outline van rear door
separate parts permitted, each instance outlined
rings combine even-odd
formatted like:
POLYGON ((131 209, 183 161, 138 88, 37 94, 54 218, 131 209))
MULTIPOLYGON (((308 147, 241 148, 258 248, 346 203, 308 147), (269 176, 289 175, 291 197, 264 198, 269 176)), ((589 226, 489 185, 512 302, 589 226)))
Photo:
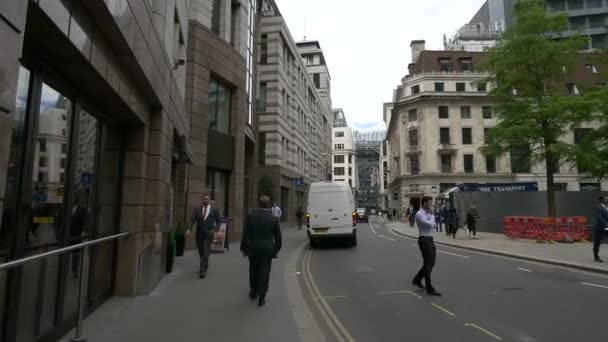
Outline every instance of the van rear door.
POLYGON ((315 192, 311 199, 309 207, 311 216, 311 228, 331 228, 352 226, 352 208, 349 208, 349 203, 348 194, 345 192, 315 192))

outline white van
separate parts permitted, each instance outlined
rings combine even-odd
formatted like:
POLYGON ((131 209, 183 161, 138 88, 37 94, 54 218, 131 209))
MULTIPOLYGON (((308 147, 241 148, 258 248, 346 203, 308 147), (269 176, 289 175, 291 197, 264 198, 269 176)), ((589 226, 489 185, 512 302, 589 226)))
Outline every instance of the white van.
POLYGON ((319 240, 326 238, 343 237, 349 239, 352 246, 356 246, 357 242, 356 233, 356 226, 357 220, 354 201, 350 186, 346 183, 328 182, 316 182, 311 184, 308 195, 307 210, 307 233, 312 247, 316 246, 319 240))

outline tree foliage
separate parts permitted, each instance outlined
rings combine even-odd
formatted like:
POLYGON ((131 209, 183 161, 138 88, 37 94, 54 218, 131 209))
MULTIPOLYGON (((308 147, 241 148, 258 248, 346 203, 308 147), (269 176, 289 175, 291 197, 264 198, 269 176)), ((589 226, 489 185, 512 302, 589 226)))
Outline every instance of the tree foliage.
POLYGON ((586 97, 568 95, 566 80, 576 59, 576 51, 584 46, 585 40, 580 37, 563 38, 558 35, 567 29, 567 18, 565 14, 547 12, 544 1, 536 0, 522 0, 516 4, 516 23, 512 29, 504 33, 500 44, 490 50, 486 66, 491 75, 486 81, 493 85, 489 95, 496 100, 497 126, 491 129, 489 143, 481 148, 484 154, 495 156, 515 151, 525 151, 525 157, 532 166, 540 164, 545 166, 547 179, 549 215, 555 215, 554 188, 554 175, 560 164, 575 160, 582 153, 562 138, 579 125, 592 119, 592 104, 586 97))

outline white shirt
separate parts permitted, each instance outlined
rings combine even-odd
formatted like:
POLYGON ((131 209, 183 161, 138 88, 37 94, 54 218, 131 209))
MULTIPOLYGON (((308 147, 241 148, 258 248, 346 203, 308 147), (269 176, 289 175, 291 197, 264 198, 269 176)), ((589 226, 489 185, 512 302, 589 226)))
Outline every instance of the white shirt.
POLYGON ((201 214, 202 216, 204 212, 205 214, 204 218, 203 216, 203 221, 207 219, 210 213, 211 207, 210 205, 205 206, 207 207, 203 206, 202 206, 201 210, 201 214))
POLYGON ((425 208, 421 208, 415 215, 415 220, 419 230, 419 236, 425 236, 432 237, 434 233, 436 227, 435 218, 432 212, 427 212, 425 208))
POLYGON ((282 212, 280 208, 281 207, 276 206, 274 207, 272 207, 272 216, 280 218, 282 216, 282 212))

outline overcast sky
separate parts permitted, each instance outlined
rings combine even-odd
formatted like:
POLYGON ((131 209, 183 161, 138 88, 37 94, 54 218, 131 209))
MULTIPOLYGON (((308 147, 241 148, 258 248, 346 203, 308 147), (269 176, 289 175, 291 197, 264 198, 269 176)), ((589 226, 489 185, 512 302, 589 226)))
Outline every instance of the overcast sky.
POLYGON ((450 35, 471 19, 485 0, 320 0, 275 0, 286 22, 295 41, 303 40, 305 32, 307 40, 318 40, 324 52, 332 80, 331 86, 333 107, 344 109, 349 126, 356 128, 375 126, 382 121, 382 104, 391 100, 393 90, 407 72, 407 67, 411 59, 410 44, 412 40, 424 39, 428 50, 443 50, 443 33, 450 35))

